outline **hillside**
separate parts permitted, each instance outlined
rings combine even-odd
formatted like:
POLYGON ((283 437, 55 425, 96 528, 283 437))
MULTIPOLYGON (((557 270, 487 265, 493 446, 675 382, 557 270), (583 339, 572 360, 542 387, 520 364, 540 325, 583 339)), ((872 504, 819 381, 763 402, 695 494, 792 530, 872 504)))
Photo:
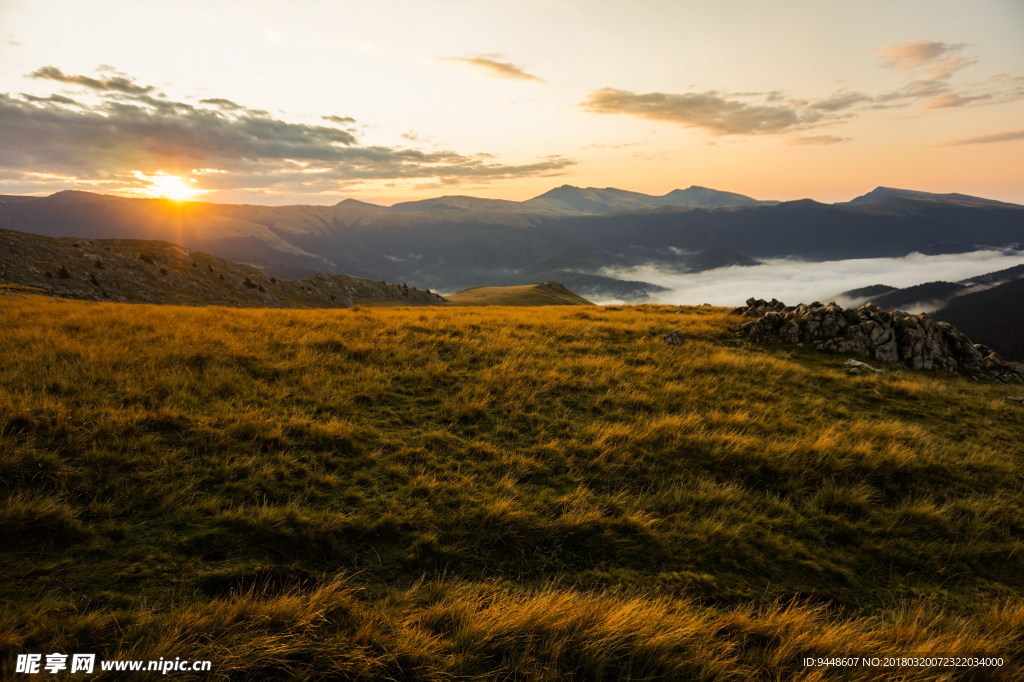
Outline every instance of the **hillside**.
POLYGON ((872 301, 873 298, 890 292, 896 291, 897 287, 881 284, 875 284, 850 290, 845 291, 837 295, 837 298, 851 301, 856 304, 860 304, 872 301))
POLYGON ((1024 474, 1018 451, 1024 432, 1018 388, 905 369, 849 377, 843 358, 803 347, 759 346, 735 338, 736 318, 712 307, 448 307, 275 310, 178 307, 61 300, 0 293, 0 600, 0 677, 12 677, 16 651, 97 652, 100 657, 209 659, 213 673, 176 679, 546 679, 749 680, 834 679, 801 663, 805 656, 999 656, 1002 668, 862 667, 842 669, 847 680, 1020 679, 1024 672, 1024 474), (682 346, 661 340, 670 330, 680 330, 682 346))
POLYGON ((951 300, 933 313, 934 317, 950 322, 968 334, 992 347, 1008 359, 1024 363, 1024 317, 1021 313, 1024 308, 1024 279, 1017 279, 990 287, 978 287, 980 291, 966 293, 951 300))
POLYGON ((144 302, 171 304, 288 308, 347 307, 357 304, 378 305, 392 304, 407 305, 436 304, 445 301, 441 296, 428 291, 336 274, 320 274, 301 280, 279 279, 251 266, 232 262, 170 243, 150 240, 82 239, 69 238, 57 239, 0 229, 0 286, 15 285, 20 289, 64 297, 99 301, 144 302))
POLYGON ((868 296, 871 302, 883 308, 915 311, 930 311, 942 304, 943 301, 950 300, 968 289, 968 285, 958 282, 933 281, 898 289, 875 295, 868 296))
POLYGON ((539 284, 498 287, 475 287, 458 292, 447 297, 450 304, 459 305, 538 306, 547 305, 593 305, 593 303, 576 294, 558 282, 545 282, 539 284))

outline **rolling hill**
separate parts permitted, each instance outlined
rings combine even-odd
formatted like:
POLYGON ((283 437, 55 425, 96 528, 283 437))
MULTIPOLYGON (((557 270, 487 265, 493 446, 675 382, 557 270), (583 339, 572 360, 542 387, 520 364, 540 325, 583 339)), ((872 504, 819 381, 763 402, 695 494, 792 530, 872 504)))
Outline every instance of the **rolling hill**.
POLYGON ((575 305, 593 305, 593 303, 574 293, 560 283, 550 281, 538 284, 498 287, 474 287, 447 296, 448 303, 455 305, 485 305, 518 306, 575 305))

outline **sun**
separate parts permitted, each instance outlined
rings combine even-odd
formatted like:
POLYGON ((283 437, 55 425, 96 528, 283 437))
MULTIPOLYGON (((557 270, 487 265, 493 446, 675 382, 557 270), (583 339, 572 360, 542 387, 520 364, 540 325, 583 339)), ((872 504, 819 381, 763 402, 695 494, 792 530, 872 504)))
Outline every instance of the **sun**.
POLYGON ((194 186, 194 180, 164 173, 160 173, 153 175, 139 176, 150 184, 142 190, 149 196, 155 198, 164 198, 176 201, 182 201, 190 199, 202 194, 204 191, 194 186))

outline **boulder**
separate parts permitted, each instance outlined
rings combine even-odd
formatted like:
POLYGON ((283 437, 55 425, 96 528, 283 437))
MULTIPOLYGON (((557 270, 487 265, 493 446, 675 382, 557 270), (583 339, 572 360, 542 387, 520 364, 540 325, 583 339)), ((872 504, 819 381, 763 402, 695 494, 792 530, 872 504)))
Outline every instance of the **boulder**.
POLYGON ((664 341, 670 345, 682 345, 684 340, 683 335, 678 330, 674 330, 662 337, 664 341))

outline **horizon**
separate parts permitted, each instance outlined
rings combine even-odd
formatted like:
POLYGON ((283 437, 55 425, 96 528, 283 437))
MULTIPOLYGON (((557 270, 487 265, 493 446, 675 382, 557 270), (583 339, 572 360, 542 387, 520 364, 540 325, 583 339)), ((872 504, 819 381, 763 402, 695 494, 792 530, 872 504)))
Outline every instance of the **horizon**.
POLYGON ((498 1, 481 6, 459 0, 419 3, 403 0, 352 7, 307 0, 285 8, 185 0, 170 7, 106 0, 84 5, 68 0, 40 3, 12 0, 0 7, 0 60, 0 194, 47 195, 64 188, 110 194, 266 205, 330 205, 346 198, 385 205, 449 195, 521 201, 554 186, 619 187, 658 196, 666 185, 720 187, 756 198, 840 202, 878 186, 970 195, 1023 204, 1024 56, 1018 47, 1024 8, 1011 0, 980 0, 967 8, 936 7, 925 0, 892 3, 874 0, 840 8, 810 0, 790 0, 770 6, 747 0, 725 7, 696 7, 655 0, 629 6, 569 0, 542 3, 498 1), (161 40, 140 28, 160 26, 161 40))
MULTIPOLYGON (((71 188, 65 188, 50 192, 33 194, 5 195, 38 198, 46 198, 66 192, 76 192, 129 199, 145 199, 169 201, 176 203, 190 203, 220 205, 244 205, 283 207, 291 205, 302 206, 331 207, 349 201, 353 201, 388 208, 405 203, 451 198, 492 199, 488 197, 468 194, 445 194, 398 200, 386 204, 355 197, 344 197, 330 203, 298 203, 285 201, 260 203, 245 201, 215 201, 200 197, 180 199, 167 196, 140 196, 136 194, 123 194, 71 188)), ((786 203, 797 201, 808 201, 829 205, 848 203, 853 200, 875 191, 888 189, 903 192, 924 192, 913 188, 898 188, 879 185, 848 198, 835 201, 824 201, 808 196, 802 196, 792 199, 780 199, 750 196, 745 193, 699 185, 691 185, 687 187, 676 187, 662 192, 650 193, 619 187, 603 187, 562 184, 522 199, 500 199, 517 203, 524 203, 558 189, 567 188, 582 190, 615 190, 646 195, 655 198, 664 197, 676 191, 684 191, 690 189, 703 189, 724 193, 739 194, 758 201, 786 203)), ((995 201, 1006 201, 998 198, 969 195, 974 198, 995 201)), ((960 191, 949 193, 932 193, 939 196, 946 194, 966 194, 960 191)), ((1024 205, 1024 203, 1006 202, 1017 205, 1024 205)))

